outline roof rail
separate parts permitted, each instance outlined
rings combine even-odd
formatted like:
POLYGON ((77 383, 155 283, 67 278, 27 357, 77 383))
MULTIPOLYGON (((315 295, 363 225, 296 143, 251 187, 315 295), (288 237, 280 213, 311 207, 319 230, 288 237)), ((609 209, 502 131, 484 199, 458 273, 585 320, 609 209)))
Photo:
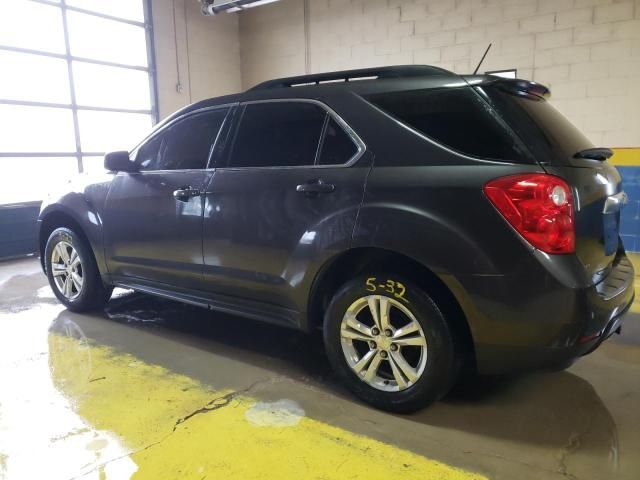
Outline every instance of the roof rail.
POLYGON ((398 78, 415 77, 448 74, 452 74, 449 71, 436 67, 425 65, 404 65, 400 66, 396 66, 350 70, 290 77, 275 79, 258 84, 248 91, 263 90, 300 86, 334 82, 348 82, 352 80, 398 78))

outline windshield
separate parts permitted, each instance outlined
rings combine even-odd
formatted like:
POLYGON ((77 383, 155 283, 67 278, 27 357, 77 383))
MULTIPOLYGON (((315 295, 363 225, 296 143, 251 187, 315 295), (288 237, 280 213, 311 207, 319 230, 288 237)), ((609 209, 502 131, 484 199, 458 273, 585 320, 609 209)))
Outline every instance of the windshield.
POLYGON ((567 164, 576 153, 587 148, 593 148, 593 144, 568 120, 549 103, 541 97, 513 92, 503 89, 497 84, 476 87, 482 93, 486 94, 494 106, 507 122, 532 151, 540 163, 567 164))

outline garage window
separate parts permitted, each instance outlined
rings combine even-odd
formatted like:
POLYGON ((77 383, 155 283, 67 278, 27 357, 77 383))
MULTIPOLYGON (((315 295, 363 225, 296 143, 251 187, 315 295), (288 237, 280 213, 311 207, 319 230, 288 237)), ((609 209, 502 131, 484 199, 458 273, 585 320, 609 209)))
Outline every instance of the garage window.
POLYGON ((68 0, 61 2, 42 0, 13 0, 0 2, 0 153, 0 204, 42 200, 50 187, 63 183, 79 172, 102 170, 102 157, 107 151, 131 149, 148 132, 157 118, 155 103, 155 84, 151 43, 152 36, 148 0, 68 0), (24 181, 35 176, 46 178, 48 182, 24 181))

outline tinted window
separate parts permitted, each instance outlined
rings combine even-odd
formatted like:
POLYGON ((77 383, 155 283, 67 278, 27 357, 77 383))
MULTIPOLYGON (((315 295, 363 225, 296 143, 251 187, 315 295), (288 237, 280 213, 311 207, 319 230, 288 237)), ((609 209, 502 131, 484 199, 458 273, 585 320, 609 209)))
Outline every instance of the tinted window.
POLYGON ((483 158, 516 161, 526 161, 527 156, 519 142, 500 122, 488 104, 470 88, 455 88, 457 89, 419 90, 379 94, 368 97, 371 102, 386 112, 418 131, 442 144, 467 155, 483 158))
POLYGON ((593 144, 574 126, 545 99, 531 95, 526 96, 503 90, 498 85, 482 87, 499 111, 519 135, 529 144, 540 151, 536 152, 540 158, 548 161, 564 163, 576 153, 584 149, 592 148, 593 144))
POLYGON ((303 102, 269 102, 247 105, 242 116, 230 159, 229 167, 297 166, 314 165, 326 112, 317 105, 303 102))
POLYGON ((201 169, 206 168, 211 150, 226 115, 226 110, 216 110, 209 112, 190 116, 165 130, 141 147, 136 156, 136 161, 142 171, 159 170, 201 169))
POLYGON ((144 144, 137 152, 135 160, 141 170, 154 170, 159 162, 159 156, 164 137, 164 134, 160 134, 155 136, 144 144))
POLYGON ((337 165, 346 163, 357 153, 357 147, 351 138, 332 116, 327 125, 324 138, 322 144, 318 164, 323 165, 337 165))

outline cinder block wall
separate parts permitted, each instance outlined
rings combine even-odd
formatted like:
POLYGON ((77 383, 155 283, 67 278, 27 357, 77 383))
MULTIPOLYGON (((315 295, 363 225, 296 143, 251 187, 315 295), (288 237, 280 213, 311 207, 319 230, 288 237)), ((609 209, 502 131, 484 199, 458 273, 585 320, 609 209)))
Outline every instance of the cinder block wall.
POLYGON ((160 120, 187 104, 208 98, 238 92, 241 88, 239 24, 239 17, 235 15, 223 15, 208 17, 201 15, 199 2, 191 0, 152 0, 152 8, 160 120), (180 88, 176 87, 180 81, 180 88))
POLYGON ((481 69, 485 71, 516 68, 520 77, 537 81, 551 87, 552 103, 597 145, 625 148, 616 151, 612 162, 620 166, 625 190, 630 194, 631 202, 623 212, 621 233, 628 250, 640 251, 640 67, 640 0, 309 0, 309 30, 304 34, 304 0, 282 0, 273 4, 243 12, 240 16, 240 44, 242 81, 245 88, 272 77, 363 67, 399 64, 432 64, 460 73, 472 73, 489 42, 493 45, 481 69))
MULTIPOLYGON (((309 16, 310 22, 308 51, 311 72, 396 64, 432 64, 460 73, 472 72, 487 46, 492 41, 493 46, 482 67, 482 71, 517 68, 520 77, 541 82, 552 87, 553 103, 597 144, 624 147, 640 146, 640 16, 640 0, 617 1, 609 0, 310 0, 309 16)), ((262 80, 278 76, 305 73, 305 37, 303 25, 303 0, 284 0, 248 11, 240 14, 241 63, 243 86, 248 87, 262 80)))

